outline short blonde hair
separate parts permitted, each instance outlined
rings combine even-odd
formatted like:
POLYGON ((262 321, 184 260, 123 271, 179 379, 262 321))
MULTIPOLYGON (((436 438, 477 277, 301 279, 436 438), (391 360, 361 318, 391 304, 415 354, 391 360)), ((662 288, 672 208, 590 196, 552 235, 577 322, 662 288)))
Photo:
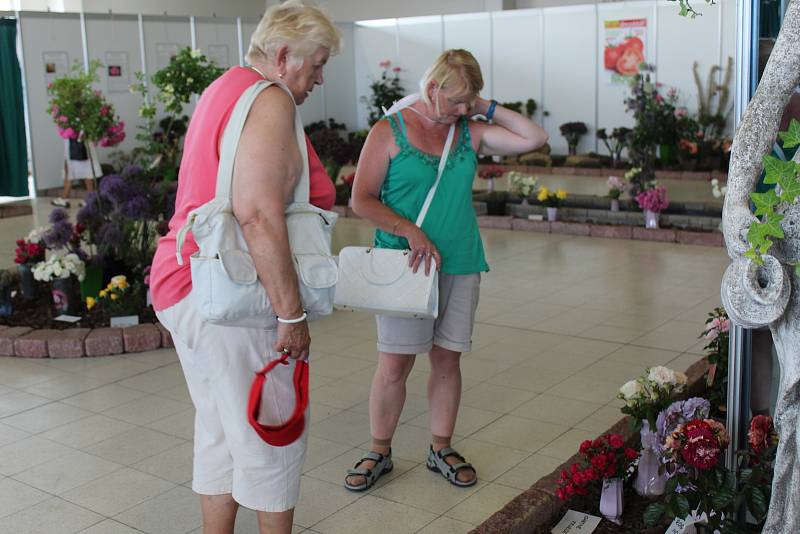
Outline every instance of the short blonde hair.
POLYGON ((249 63, 256 59, 273 60, 279 48, 286 44, 289 48, 289 53, 292 60, 302 64, 303 60, 312 54, 319 46, 329 48, 331 56, 337 54, 342 46, 340 32, 326 13, 316 5, 303 0, 289 0, 283 3, 270 7, 265 13, 252 36, 246 58, 249 63))
POLYGON ((480 93, 484 84, 480 67, 476 59, 469 51, 462 49, 452 49, 444 51, 426 71, 420 83, 422 98, 428 105, 432 104, 427 93, 427 86, 434 81, 440 89, 454 89, 456 97, 465 97, 474 98, 480 93))

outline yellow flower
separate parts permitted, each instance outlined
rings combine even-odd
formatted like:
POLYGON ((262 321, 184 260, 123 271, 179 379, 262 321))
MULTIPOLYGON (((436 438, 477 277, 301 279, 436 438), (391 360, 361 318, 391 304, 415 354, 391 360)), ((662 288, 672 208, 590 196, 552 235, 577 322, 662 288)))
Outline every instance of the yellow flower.
POLYGON ((559 200, 563 200, 567 198, 567 192, 561 189, 557 189, 556 192, 556 196, 559 200))
POLYGON ((101 298, 105 298, 106 294, 107 296, 108 291, 104 289, 100 291, 99 296, 101 298))
POLYGON ((128 286, 126 277, 123 275, 119 275, 111 278, 109 285, 109 288, 115 288, 124 289, 128 286))
POLYGON ((541 187, 539 192, 537 196, 537 199, 541 202, 543 202, 548 198, 549 194, 549 190, 545 187, 541 187))
POLYGON ((117 300, 118 296, 116 293, 112 293, 110 296, 111 300, 117 300))
POLYGON ((86 297, 86 306, 88 310, 90 310, 95 306, 96 302, 96 300, 92 297, 86 297))

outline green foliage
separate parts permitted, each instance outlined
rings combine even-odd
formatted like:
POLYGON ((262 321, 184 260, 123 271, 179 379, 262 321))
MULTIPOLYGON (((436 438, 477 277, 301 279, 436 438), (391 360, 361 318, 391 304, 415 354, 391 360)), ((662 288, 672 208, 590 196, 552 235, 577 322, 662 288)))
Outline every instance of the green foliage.
POLYGON ((191 97, 196 94, 200 94, 215 80, 223 73, 224 69, 216 66, 214 62, 197 50, 185 47, 172 57, 168 65, 155 73, 152 78, 153 83, 160 91, 158 98, 164 105, 165 110, 169 113, 175 115, 180 115, 183 110, 183 105, 189 103, 191 97))
POLYGON ((790 123, 788 131, 779 133, 779 135, 783 142, 783 146, 786 148, 793 148, 800 145, 800 122, 796 119, 792 119, 790 123))
POLYGON ((370 85, 371 95, 362 97, 362 101, 366 102, 369 113, 369 125, 371 126, 383 117, 383 108, 388 108, 405 95, 405 91, 400 82, 399 77, 400 67, 395 67, 390 69, 391 61, 385 60, 380 63, 383 70, 379 79, 373 81, 370 85))
MULTIPOLYGON (((689 16, 692 18, 696 18, 697 16, 702 14, 696 11, 691 4, 690 0, 668 0, 671 1, 678 1, 680 5, 680 10, 679 15, 685 17, 689 16)), ((712 5, 715 3, 715 0, 705 0, 707 4, 712 5)))

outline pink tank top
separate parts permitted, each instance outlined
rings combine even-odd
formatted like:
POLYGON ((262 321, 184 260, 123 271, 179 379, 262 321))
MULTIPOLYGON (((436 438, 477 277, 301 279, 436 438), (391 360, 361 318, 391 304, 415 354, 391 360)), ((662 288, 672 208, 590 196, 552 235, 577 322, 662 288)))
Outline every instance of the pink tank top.
MULTIPOLYGON (((150 289, 154 309, 160 311, 177 303, 189 294, 192 288, 189 257, 199 249, 190 232, 187 237, 183 250, 184 265, 178 265, 175 253, 177 231, 182 227, 191 211, 208 202, 215 196, 217 167, 219 163, 219 142, 234 106, 245 89, 260 79, 260 75, 248 68, 236 67, 229 70, 207 88, 201 97, 192 116, 185 140, 179 175, 175 212, 169 224, 169 233, 160 239, 153 261, 150 276, 150 289)), ((335 186, 327 174, 317 154, 307 138, 310 178, 310 202, 323 209, 331 209, 335 200, 335 186)))

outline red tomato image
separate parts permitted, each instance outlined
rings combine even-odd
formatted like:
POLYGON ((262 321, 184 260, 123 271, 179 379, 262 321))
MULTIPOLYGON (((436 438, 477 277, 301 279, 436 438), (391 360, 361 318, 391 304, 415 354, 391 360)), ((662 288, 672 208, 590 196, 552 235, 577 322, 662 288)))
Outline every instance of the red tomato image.
POLYGON ((623 42, 621 47, 627 48, 636 48, 639 52, 643 52, 644 48, 644 44, 640 38, 634 36, 626 38, 623 42))
POLYGON ((604 51, 604 63, 605 69, 614 70, 616 69, 616 64, 621 55, 625 48, 622 45, 618 46, 608 45, 604 51))
POLYGON ((616 66, 617 72, 624 75, 633 75, 638 73, 638 65, 644 61, 644 57, 641 51, 633 46, 625 49, 621 56, 618 60, 616 66))

